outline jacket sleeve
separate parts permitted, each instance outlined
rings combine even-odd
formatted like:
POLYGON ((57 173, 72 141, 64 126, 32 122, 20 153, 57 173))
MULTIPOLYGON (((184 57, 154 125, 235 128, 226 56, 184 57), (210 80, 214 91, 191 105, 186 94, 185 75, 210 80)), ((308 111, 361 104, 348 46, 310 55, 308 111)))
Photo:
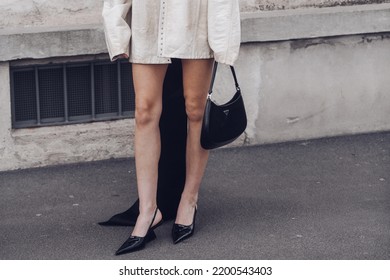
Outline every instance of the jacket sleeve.
POLYGON ((110 58, 112 61, 116 59, 121 55, 127 55, 128 58, 130 54, 130 41, 131 33, 129 21, 129 11, 132 4, 132 0, 104 0, 104 4, 102 13, 103 19, 104 30, 106 43, 110 58))
POLYGON ((214 53, 214 57, 216 61, 224 64, 233 65, 238 57, 241 39, 240 13, 238 0, 208 0, 208 36, 209 44, 214 53))

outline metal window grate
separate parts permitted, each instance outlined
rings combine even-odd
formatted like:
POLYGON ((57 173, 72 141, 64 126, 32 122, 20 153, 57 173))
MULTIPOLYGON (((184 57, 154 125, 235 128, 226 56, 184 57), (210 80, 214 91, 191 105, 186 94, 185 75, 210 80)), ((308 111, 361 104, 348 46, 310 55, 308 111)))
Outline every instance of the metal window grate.
POLYGON ((116 65, 96 65, 94 69, 94 74, 95 92, 95 96, 96 114, 108 114, 117 112, 119 107, 118 104, 118 76, 117 69, 116 65))
POLYGON ((79 65, 77 66, 67 67, 66 71, 67 81, 67 94, 68 106, 69 120, 86 119, 92 118, 92 97, 91 92, 92 88, 91 73, 91 67, 88 65, 79 65))
POLYGON ((61 68, 51 68, 47 69, 38 69, 39 100, 39 103, 41 122, 65 121, 64 106, 64 88, 63 77, 61 68))
MULTIPOLYGON (((131 75, 121 75, 121 81, 122 105, 122 111, 125 115, 128 112, 134 112, 135 110, 134 89, 133 81, 131 75)), ((123 63, 122 65, 121 63, 121 69, 120 73, 131 73, 131 66, 132 65, 123 63)))
POLYGON ((65 124, 96 121, 134 117, 135 101, 130 62, 118 60, 115 64, 108 61, 93 61, 88 63, 71 63, 20 67, 11 67, 12 120, 13 128, 19 128, 65 124))
POLYGON ((14 121, 17 122, 25 122, 36 123, 37 119, 36 88, 34 70, 27 69, 24 71, 14 72, 12 76, 15 82, 12 87, 14 92, 19 94, 13 95, 14 121))

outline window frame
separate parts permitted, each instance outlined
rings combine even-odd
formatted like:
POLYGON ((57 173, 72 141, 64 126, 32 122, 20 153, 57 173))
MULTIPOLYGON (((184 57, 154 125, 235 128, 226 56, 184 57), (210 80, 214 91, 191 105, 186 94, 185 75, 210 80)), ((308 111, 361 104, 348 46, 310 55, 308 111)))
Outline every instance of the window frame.
MULTIPOLYGON (((95 59, 91 60, 69 61, 51 61, 44 63, 37 61, 29 62, 25 64, 21 63, 14 65, 10 65, 11 108, 12 122, 12 129, 40 127, 74 124, 95 122, 116 120, 121 119, 134 118, 135 112, 134 113, 135 101, 134 86, 131 79, 131 96, 130 98, 133 102, 130 111, 123 111, 122 101, 124 98, 122 88, 122 65, 127 63, 131 64, 126 60, 122 59, 112 62, 108 59, 95 59), (62 85, 64 101, 64 116, 52 118, 41 118, 42 111, 40 107, 39 70, 56 69, 62 68, 62 73, 63 85, 62 85), (90 67, 91 111, 90 115, 69 116, 69 107, 67 69, 74 67, 83 67, 88 66, 90 67), (116 112, 106 113, 96 113, 95 75, 95 66, 106 65, 115 64, 116 66, 118 103, 116 112), (15 88, 14 73, 23 71, 34 71, 35 85, 35 97, 37 113, 36 120, 29 120, 17 121, 16 117, 15 88)), ((130 68, 130 76, 131 74, 131 66, 130 68)))

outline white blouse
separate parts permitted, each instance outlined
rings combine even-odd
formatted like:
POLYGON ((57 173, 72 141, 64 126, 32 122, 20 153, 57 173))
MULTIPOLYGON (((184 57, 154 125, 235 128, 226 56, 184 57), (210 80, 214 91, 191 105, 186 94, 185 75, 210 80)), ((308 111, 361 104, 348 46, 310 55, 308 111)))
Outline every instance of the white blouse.
POLYGON ((238 56, 241 36, 240 29, 240 16, 238 0, 104 0, 103 14, 104 28, 107 45, 111 60, 115 60, 118 55, 127 55, 131 62, 151 64, 170 63, 170 58, 197 59, 214 57, 217 62, 233 65, 238 56))

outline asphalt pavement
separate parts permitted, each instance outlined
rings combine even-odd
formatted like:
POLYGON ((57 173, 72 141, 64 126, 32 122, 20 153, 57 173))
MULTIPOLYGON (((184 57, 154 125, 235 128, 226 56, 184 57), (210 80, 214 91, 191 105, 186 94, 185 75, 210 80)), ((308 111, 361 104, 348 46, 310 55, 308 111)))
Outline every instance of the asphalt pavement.
POLYGON ((196 231, 193 237, 177 245, 172 244, 170 233, 173 221, 168 221, 156 230, 157 238, 141 251, 116 257, 114 253, 130 234, 132 227, 101 227, 97 223, 127 209, 136 197, 134 158, 120 159, 5 172, 0 172, 0 259, 6 260, 31 259, 90 259, 94 260, 107 259, 294 259, 302 260, 321 259, 386 259, 390 259, 390 133, 370 134, 277 144, 223 149, 212 151, 200 194, 196 224, 196 231))

